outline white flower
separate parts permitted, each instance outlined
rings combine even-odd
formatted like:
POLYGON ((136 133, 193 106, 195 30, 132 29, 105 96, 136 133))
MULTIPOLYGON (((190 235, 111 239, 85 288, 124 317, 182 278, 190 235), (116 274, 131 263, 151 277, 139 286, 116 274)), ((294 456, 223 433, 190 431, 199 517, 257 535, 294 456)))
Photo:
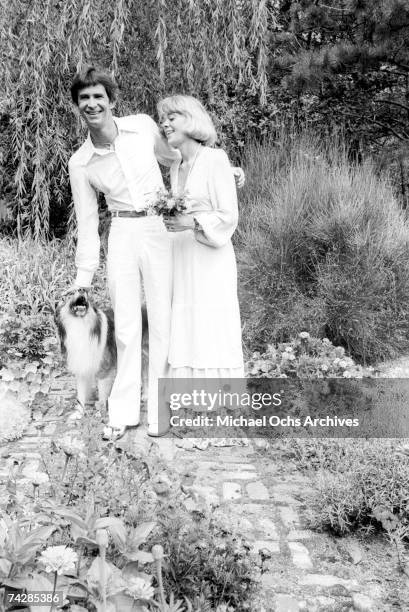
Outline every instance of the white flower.
POLYGON ((343 377, 347 378, 351 378, 352 376, 351 372, 350 372, 347 370, 346 369, 343 373, 343 377))
POLYGON ((85 446, 83 441, 70 435, 66 435, 57 442, 58 445, 63 451, 67 456, 79 455, 83 454, 85 446))
POLYGON ((340 363, 340 359, 338 357, 333 360, 333 364, 336 366, 340 363))
POLYGON ((152 586, 146 581, 142 578, 138 577, 130 577, 128 581, 127 589, 126 590, 128 594, 132 596, 135 600, 142 599, 146 600, 153 599, 154 594, 154 590, 152 586))
POLYGON ((322 364, 321 367, 321 369, 325 372, 327 372, 329 368, 328 367, 326 364, 322 364))
POLYGON ((310 334, 308 332, 304 331, 302 332, 300 332, 298 336, 299 336, 300 339, 306 339, 310 338, 310 334))
POLYGON ((285 349, 286 352, 291 353, 293 352, 293 347, 291 346, 287 346, 285 349))
POLYGON ((77 554, 74 550, 61 544, 60 546, 55 546, 49 547, 41 553, 39 560, 44 566, 45 571, 48 573, 53 573, 55 572, 59 575, 66 574, 75 571, 75 565, 78 559, 77 554))

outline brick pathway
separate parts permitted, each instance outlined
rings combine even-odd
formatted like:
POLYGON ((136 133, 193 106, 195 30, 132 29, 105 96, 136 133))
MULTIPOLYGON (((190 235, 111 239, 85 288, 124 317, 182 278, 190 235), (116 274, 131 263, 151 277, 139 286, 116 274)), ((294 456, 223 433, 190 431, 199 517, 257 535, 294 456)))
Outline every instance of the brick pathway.
POLYGON ((189 488, 199 496, 207 497, 209 505, 217 506, 232 527, 245 535, 252 544, 254 556, 264 558, 263 572, 260 576, 260 600, 255 604, 254 612, 294 612, 304 610, 310 612, 360 610, 377 611, 381 609, 372 595, 379 589, 377 585, 366 584, 365 589, 346 567, 334 540, 330 536, 309 531, 304 526, 305 497, 311 486, 310 481, 295 472, 288 475, 272 462, 271 456, 260 452, 266 442, 252 439, 247 447, 210 447, 203 451, 189 451, 177 448, 178 442, 160 440, 156 442, 163 453, 183 475, 188 464, 190 473, 195 472, 195 479, 189 488), (315 558, 317 551, 330 548, 337 560, 331 573, 323 572, 321 560, 315 558))
MULTIPOLYGON (((354 564, 338 540, 328 535, 309 531, 304 524, 311 482, 293 467, 290 461, 275 456, 273 450, 265 451, 266 442, 262 440, 249 440, 246 446, 221 447, 211 446, 204 450, 186 447, 186 442, 173 438, 152 441, 144 436, 144 431, 138 428, 134 441, 128 439, 127 443, 143 443, 147 451, 159 452, 180 474, 183 488, 216 512, 234 529, 247 537, 251 544, 255 560, 263 559, 263 567, 259 577, 261 587, 251 612, 297 612, 381 611, 393 608, 385 608, 379 603, 382 596, 379 583, 364 573, 366 569, 354 564)), ((64 410, 73 394, 72 381, 65 376, 56 380, 49 399, 51 408, 41 420, 34 410, 34 419, 23 438, 0 448, 0 486, 4 483, 12 466, 10 462, 17 459, 21 466, 29 462, 36 464, 40 458, 41 448, 49 444, 57 425, 65 419, 64 410)))

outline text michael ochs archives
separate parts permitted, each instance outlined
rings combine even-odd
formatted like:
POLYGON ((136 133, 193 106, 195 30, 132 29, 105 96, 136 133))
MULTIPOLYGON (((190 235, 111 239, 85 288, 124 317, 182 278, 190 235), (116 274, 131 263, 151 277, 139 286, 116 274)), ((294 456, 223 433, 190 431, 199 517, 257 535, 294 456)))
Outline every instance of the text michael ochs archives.
POLYGON ((250 417, 243 415, 236 416, 226 415, 217 415, 214 417, 207 415, 198 415, 194 417, 185 417, 175 414, 170 417, 170 424, 174 427, 304 427, 308 426, 317 427, 359 427, 359 419, 356 418, 332 417, 327 416, 318 418, 307 416, 301 418, 288 416, 282 417, 275 415, 270 416, 250 417))

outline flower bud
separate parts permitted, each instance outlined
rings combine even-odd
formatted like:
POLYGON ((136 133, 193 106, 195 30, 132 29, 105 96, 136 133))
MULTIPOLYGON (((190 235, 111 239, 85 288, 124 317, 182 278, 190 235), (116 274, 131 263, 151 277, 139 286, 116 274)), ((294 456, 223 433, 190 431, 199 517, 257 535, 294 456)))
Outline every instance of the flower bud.
POLYGON ((98 546, 106 548, 108 547, 108 534, 106 529, 98 529, 96 532, 96 541, 98 545, 98 546))
POLYGON ((151 550, 151 552, 153 556, 155 561, 160 560, 163 558, 164 554, 163 547, 160 545, 154 545, 151 550))

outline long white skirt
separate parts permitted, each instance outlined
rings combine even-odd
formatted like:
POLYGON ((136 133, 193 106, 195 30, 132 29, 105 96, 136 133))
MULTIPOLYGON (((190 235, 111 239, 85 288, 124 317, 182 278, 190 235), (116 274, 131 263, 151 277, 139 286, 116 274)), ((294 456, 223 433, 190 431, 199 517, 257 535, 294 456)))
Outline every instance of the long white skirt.
POLYGON ((243 362, 240 315, 237 294, 237 269, 234 251, 230 240, 224 247, 215 248, 204 245, 195 240, 193 232, 189 230, 174 235, 173 252, 173 292, 169 360, 172 377, 235 378, 243 376, 243 362))

